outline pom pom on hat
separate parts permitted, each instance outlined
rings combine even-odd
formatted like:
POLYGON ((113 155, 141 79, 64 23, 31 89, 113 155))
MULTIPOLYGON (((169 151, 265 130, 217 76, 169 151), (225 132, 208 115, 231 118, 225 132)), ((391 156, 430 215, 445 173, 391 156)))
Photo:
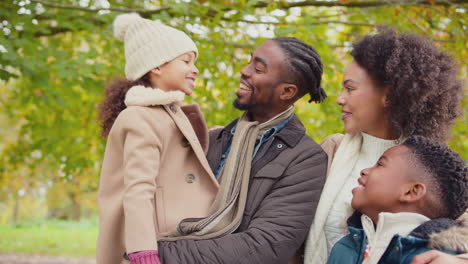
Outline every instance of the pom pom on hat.
POLYGON ((130 13, 128 14, 123 14, 116 16, 116 17, 113 23, 114 32, 114 36, 120 41, 124 41, 125 35, 130 25, 137 22, 139 19, 143 19, 136 13, 130 13))

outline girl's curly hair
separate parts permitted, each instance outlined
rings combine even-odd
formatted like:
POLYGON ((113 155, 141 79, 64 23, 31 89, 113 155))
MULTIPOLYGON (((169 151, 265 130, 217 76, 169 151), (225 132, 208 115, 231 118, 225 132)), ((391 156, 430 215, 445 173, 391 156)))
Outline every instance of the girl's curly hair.
POLYGON ((458 66, 452 56, 436 47, 432 42, 416 34, 398 34, 392 29, 385 27, 379 27, 379 34, 369 35, 353 45, 353 50, 351 54, 359 65, 365 69, 379 86, 386 90, 387 96, 387 110, 392 128, 402 136, 407 137, 413 135, 421 135, 437 141, 445 141, 450 134, 450 125, 461 115, 460 104, 463 89, 462 81, 457 78, 458 66))
POLYGON ((101 122, 102 136, 106 137, 109 133, 112 127, 112 126, 120 112, 126 108, 126 106, 124 102, 127 91, 132 87, 138 85, 142 85, 147 87, 151 87, 148 74, 147 74, 137 80, 133 81, 128 80, 124 78, 119 78, 115 79, 106 87, 105 92, 105 96, 104 100, 100 103, 99 108, 99 119, 101 122))

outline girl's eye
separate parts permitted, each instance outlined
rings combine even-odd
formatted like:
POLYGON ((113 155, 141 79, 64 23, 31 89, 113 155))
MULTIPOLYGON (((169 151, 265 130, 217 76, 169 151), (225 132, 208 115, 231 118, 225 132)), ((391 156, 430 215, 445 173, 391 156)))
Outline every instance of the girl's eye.
POLYGON ((377 162, 376 166, 377 165, 378 166, 382 166, 382 163, 381 162, 377 162))
POLYGON ((350 92, 354 90, 354 89, 349 87, 345 87, 345 90, 348 92, 350 92))

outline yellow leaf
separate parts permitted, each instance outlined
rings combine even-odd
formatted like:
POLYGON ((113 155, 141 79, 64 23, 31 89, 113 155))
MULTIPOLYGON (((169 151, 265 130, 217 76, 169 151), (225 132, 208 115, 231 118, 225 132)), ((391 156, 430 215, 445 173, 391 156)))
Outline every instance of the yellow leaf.
POLYGON ((38 97, 42 96, 43 95, 43 91, 40 89, 34 89, 34 91, 33 91, 35 96, 38 97))

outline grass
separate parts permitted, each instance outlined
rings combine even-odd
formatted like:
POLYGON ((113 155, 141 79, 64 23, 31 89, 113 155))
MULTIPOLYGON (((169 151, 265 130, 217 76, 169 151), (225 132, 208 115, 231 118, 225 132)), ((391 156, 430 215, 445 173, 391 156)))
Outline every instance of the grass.
POLYGON ((59 220, 32 222, 24 222, 14 225, 0 225, 0 253, 20 253, 46 255, 56 256, 89 257, 95 256, 95 249, 98 230, 97 222, 94 218, 93 220, 83 220, 78 222, 59 220))

